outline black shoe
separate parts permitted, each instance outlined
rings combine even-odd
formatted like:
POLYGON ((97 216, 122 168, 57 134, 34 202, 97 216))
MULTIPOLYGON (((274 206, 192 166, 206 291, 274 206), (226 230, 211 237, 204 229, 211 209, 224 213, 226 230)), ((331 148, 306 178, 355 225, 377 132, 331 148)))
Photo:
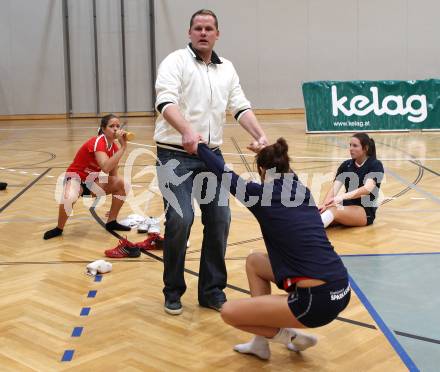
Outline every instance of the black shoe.
POLYGON ((223 300, 219 301, 206 303, 199 303, 201 307, 209 308, 217 311, 220 312, 223 305, 226 301, 227 300, 223 300))
POLYGON ((7 187, 7 183, 3 182, 0 182, 0 190, 5 190, 7 187))
POLYGON ((46 240, 62 235, 63 231, 64 230, 57 227, 55 227, 55 228, 48 231, 44 233, 43 239, 46 240))
POLYGON ((166 299, 165 302, 164 309, 168 314, 175 315, 179 315, 181 314, 183 310, 182 305, 180 299, 174 300, 170 300, 166 299))
POLYGON ((123 225, 119 224, 116 220, 112 220, 114 221, 108 222, 106 223, 105 227, 107 231, 130 231, 131 229, 130 227, 123 225))

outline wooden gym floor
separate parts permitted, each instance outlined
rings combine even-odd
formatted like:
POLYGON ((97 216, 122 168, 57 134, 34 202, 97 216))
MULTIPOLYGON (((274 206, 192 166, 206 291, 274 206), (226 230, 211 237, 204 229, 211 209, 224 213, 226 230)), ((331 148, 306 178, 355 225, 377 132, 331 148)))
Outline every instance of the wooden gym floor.
MULTIPOLYGON (((99 121, 92 119, 68 120, 5 121, 0 123, 0 181, 9 182, 8 190, 0 192, 0 363, 1 371, 56 371, 65 370, 102 371, 225 370, 402 371, 409 369, 435 370, 439 360, 440 327, 437 314, 439 300, 436 274, 440 219, 438 181, 440 166, 440 133, 374 133, 379 157, 386 167, 386 178, 382 187, 382 204, 374 225, 363 228, 328 228, 329 238, 349 269, 355 290, 349 307, 333 322, 325 327, 306 331, 319 337, 319 345, 300 354, 290 352, 279 345, 272 345, 272 359, 267 362, 235 353, 231 346, 249 340, 251 336, 225 325, 217 312, 199 307, 197 303, 197 277, 202 231, 200 216, 195 218, 186 260, 188 290, 182 299, 185 310, 181 316, 169 316, 163 310, 161 251, 154 251, 137 259, 112 260, 114 270, 98 281, 84 274, 86 263, 103 258, 103 251, 116 245, 119 240, 101 228, 110 201, 83 199, 78 202, 61 238, 43 241, 42 233, 56 225, 57 207, 55 196, 57 178, 66 169, 80 145, 96 133, 99 121)), ((310 187, 316 199, 322 199, 338 164, 348 157, 347 145, 350 134, 305 134, 304 117, 291 115, 264 115, 259 118, 270 140, 283 136, 288 140, 293 168, 310 187)), ((126 172, 133 185, 133 194, 121 210, 120 219, 134 213, 158 216, 162 213, 162 202, 155 180, 153 147, 153 118, 130 118, 127 127, 137 135, 122 163, 133 165, 120 168, 120 173, 126 172)), ((246 297, 248 288, 244 267, 246 256, 252 251, 265 249, 258 225, 250 213, 231 199, 232 221, 227 252, 228 282, 227 295, 229 299, 246 297)), ((225 130, 223 150, 226 160, 239 173, 254 171, 253 158, 244 154, 250 137, 232 120, 225 130)), ((133 231, 127 235, 131 241, 141 241, 146 237, 133 231)))

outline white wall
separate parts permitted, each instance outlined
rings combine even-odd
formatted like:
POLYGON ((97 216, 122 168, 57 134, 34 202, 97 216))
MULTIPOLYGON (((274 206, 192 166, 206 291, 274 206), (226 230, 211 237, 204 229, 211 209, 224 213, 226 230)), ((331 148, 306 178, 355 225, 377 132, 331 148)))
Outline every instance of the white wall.
MULTIPOLYGON (((255 108, 303 108, 301 82, 313 80, 393 79, 403 80, 433 78, 440 78, 440 3, 436 0, 208 0, 155 0, 156 43, 157 65, 169 52, 186 46, 190 16, 197 10, 208 7, 218 14, 221 35, 216 47, 217 52, 234 63, 246 93, 255 108)), ((23 114, 66 113, 66 105, 62 16, 62 0, 0 0, 0 115, 23 114)), ((149 0, 124 0, 125 15, 128 111, 151 111, 153 106, 151 92, 152 80, 150 68, 149 0)), ((96 113, 95 65, 93 33, 92 0, 68 0, 72 85, 72 104, 74 113, 96 113)), ((99 84, 101 111, 123 111, 123 85, 121 39, 121 0, 96 0, 97 8, 99 84)))
POLYGON ((440 12, 440 2, 433 0, 251 0, 196 1, 156 0, 156 21, 161 39, 158 45, 158 59, 161 59, 174 49, 180 48, 187 43, 188 21, 193 12, 203 7, 212 9, 218 16, 221 36, 215 48, 219 54, 233 61, 238 72, 245 91, 253 106, 259 108, 294 108, 303 107, 301 82, 313 80, 360 80, 392 79, 403 80, 433 78, 440 78, 440 23, 437 19, 440 12))
POLYGON ((61 2, 56 0, 0 0, 0 8, 0 115, 25 114, 65 113, 65 86, 61 8, 61 2))

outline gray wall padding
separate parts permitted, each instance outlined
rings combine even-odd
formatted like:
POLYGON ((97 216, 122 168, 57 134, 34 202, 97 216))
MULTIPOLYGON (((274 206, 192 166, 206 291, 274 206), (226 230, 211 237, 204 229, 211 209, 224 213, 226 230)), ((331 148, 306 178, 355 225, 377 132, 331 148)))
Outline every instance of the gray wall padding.
MULTIPOLYGON (((228 0, 155 0, 156 46, 157 64, 173 50, 185 47, 188 41, 189 17, 199 8, 210 8, 218 14, 221 35, 215 49, 218 53, 233 62, 239 74, 243 88, 255 108, 303 108, 301 85, 303 81, 317 80, 394 79, 402 80, 436 78, 440 77, 440 2, 433 0, 228 0)), ((0 11, 0 115, 25 114, 53 114, 66 112, 64 57, 62 25, 62 0, 0 0, 0 11)), ((149 0, 125 0, 125 14, 128 111, 151 111, 153 106, 151 88, 149 0)), ((68 0, 71 59, 73 113, 96 113, 95 69, 93 35, 92 0, 68 0)), ((101 111, 123 111, 123 81, 122 66, 120 0, 97 0, 99 83, 101 111)))

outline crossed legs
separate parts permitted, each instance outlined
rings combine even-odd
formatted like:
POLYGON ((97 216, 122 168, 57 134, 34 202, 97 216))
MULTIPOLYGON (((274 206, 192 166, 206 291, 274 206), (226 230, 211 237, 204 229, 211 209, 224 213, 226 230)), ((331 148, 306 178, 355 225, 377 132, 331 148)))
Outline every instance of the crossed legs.
POLYGON ((331 207, 325 210, 321 215, 324 225, 324 229, 328 226, 333 223, 340 224, 346 226, 356 227, 367 226, 367 216, 364 208, 360 206, 350 205, 352 206, 335 207, 331 207))

